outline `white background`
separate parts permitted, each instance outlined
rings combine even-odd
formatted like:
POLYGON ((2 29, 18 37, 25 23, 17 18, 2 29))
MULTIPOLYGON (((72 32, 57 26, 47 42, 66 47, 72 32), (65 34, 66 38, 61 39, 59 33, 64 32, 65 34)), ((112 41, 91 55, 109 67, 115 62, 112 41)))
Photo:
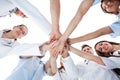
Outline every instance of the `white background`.
MULTIPOLYGON (((83 20, 82 21, 70 36, 70 38, 77 37, 93 31, 100 28, 110 24, 117 19, 116 16, 112 15, 110 15, 106 14, 101 11, 100 4, 98 4, 90 9, 86 15, 85 15, 83 20)), ((27 25, 29 29, 29 31, 28 35, 21 39, 19 42, 24 43, 43 43, 43 42, 48 40, 49 38, 49 37, 45 35, 45 34, 40 28, 40 26, 38 26, 35 24, 34 24, 32 20, 29 20, 29 18, 25 19, 23 19, 19 17, 16 17, 13 13, 12 17, 7 16, 7 17, 0 18, 0 30, 5 29, 12 29, 12 28, 14 25, 23 24, 27 25)), ((82 0, 61 0, 61 7, 60 24, 60 31, 63 33, 67 27, 67 26, 72 18, 75 14, 81 1, 82 0)), ((15 56, 10 56, 0 59, 0 80, 5 80, 5 78, 9 75, 16 65, 18 60, 19 59, 15 56)), ((51 24, 51 20, 49 4, 49 0, 29 0, 33 5, 37 7, 40 11, 46 18, 51 24)), ((81 45, 86 44, 88 44, 92 46, 93 47, 96 42, 102 40, 107 40, 119 42, 120 37, 115 38, 111 38, 109 35, 105 35, 105 36, 100 37, 96 39, 82 42, 74 44, 72 45, 75 47, 79 49, 81 49, 81 45)), ((75 64, 82 60, 83 59, 77 56, 72 53, 71 54, 71 55, 75 63, 75 64)), ((44 60, 47 60, 49 55, 49 53, 48 53, 45 58, 44 60)), ((49 77, 44 77, 44 80, 48 80, 48 78, 49 77)), ((49 79, 50 80, 50 77, 49 79)))

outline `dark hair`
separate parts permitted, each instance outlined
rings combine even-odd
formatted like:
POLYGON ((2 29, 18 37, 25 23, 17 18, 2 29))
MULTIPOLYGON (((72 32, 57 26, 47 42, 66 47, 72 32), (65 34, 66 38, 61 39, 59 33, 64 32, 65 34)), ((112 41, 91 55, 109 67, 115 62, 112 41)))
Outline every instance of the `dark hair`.
POLYGON ((83 49, 84 48, 86 47, 93 48, 89 46, 90 45, 85 44, 81 46, 82 51, 83 49))
MULTIPOLYGON (((111 57, 109 56, 116 57, 120 57, 120 56, 116 56, 110 55, 110 53, 114 53, 112 52, 108 53, 108 55, 106 55, 102 52, 96 50, 96 45, 99 43, 103 42, 107 42, 111 44, 120 45, 120 43, 112 42, 104 40, 102 41, 100 41, 96 43, 94 47, 96 52, 99 56, 106 57, 111 57)), ((112 69, 116 74, 120 76, 120 68, 114 68, 116 69, 112 69)))
POLYGON ((105 1, 109 2, 118 1, 120 2, 120 0, 101 0, 101 9, 102 9, 104 13, 114 14, 118 15, 116 14, 119 14, 119 12, 115 13, 106 11, 102 6, 102 3, 105 1))

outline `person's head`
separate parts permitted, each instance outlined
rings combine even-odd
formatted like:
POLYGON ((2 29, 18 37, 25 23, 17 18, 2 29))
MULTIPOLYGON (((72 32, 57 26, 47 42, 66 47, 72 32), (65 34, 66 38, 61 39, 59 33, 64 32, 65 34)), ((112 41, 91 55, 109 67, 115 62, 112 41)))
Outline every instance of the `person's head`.
POLYGON ((83 44, 85 45, 82 45, 81 49, 82 47, 82 51, 83 51, 90 54, 94 54, 94 50, 93 52, 92 46, 91 48, 89 45, 83 44))
POLYGON ((114 46, 112 45, 120 45, 120 43, 118 43, 107 41, 100 41, 96 43, 94 48, 95 48, 96 53, 100 56, 105 57, 110 57, 111 56, 111 52, 112 54, 115 50, 114 51, 114 46))
POLYGON ((18 39, 19 37, 19 39, 23 37, 28 33, 28 29, 25 25, 21 24, 21 25, 14 26, 12 30, 4 30, 5 33, 10 33, 11 38, 14 39, 18 39))
POLYGON ((27 18, 27 17, 22 11, 17 8, 16 9, 14 13, 18 16, 21 16, 23 18, 27 18))
POLYGON ((103 12, 117 15, 119 12, 120 0, 101 0, 101 7, 103 11, 103 12))

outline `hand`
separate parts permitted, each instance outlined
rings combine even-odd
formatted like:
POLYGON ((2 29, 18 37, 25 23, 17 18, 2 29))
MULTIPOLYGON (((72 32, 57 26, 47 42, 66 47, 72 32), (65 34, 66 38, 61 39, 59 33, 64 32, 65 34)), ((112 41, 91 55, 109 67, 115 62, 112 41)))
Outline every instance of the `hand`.
POLYGON ((52 47, 54 51, 55 54, 61 54, 65 45, 66 41, 63 41, 60 39, 58 40, 54 43, 52 47))
POLYGON ((49 53, 50 51, 50 56, 51 58, 56 60, 58 56, 58 54, 54 53, 54 49, 52 48, 50 48, 49 53))
POLYGON ((48 43, 50 43, 54 41, 59 39, 61 37, 61 33, 58 31, 52 31, 50 35, 50 39, 49 39, 48 43))

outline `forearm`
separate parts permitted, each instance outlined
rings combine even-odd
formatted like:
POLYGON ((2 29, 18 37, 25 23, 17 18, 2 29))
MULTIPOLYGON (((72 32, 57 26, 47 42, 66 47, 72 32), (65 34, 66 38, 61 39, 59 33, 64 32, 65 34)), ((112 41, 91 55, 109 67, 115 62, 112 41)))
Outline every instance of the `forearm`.
POLYGON ((60 0, 50 0, 50 9, 52 22, 52 27, 53 31, 59 31, 59 24, 60 10, 60 0))
POLYGON ((56 59, 50 57, 48 61, 46 62, 45 67, 45 71, 46 71, 48 75, 53 76, 56 74, 57 70, 57 68, 56 59))
POLYGON ((109 26, 104 27, 102 28, 87 34, 76 38, 70 39, 70 43, 72 44, 75 43, 89 40, 94 39, 103 35, 105 35, 111 33, 112 33, 112 31, 109 26))
POLYGON ((80 21, 81 21, 83 17, 87 12, 91 6, 94 1, 95 0, 83 0, 80 5, 78 9, 76 14, 71 21, 68 26, 62 37, 63 42, 64 41, 68 40, 67 39, 70 35, 75 29, 78 25, 80 21))
POLYGON ((99 56, 91 55, 93 54, 88 54, 77 49, 71 46, 70 47, 70 51, 81 57, 91 61, 93 61, 99 64, 104 65, 105 65, 101 58, 99 56))
POLYGON ((101 32, 99 34, 96 30, 95 32, 92 32, 79 37, 70 39, 70 44, 72 44, 85 41, 91 40, 98 37, 102 35, 101 32), (98 33, 98 34, 97 35, 97 33, 98 33))
POLYGON ((51 71, 52 75, 55 75, 57 71, 57 66, 56 59, 54 58, 50 58, 51 71))

